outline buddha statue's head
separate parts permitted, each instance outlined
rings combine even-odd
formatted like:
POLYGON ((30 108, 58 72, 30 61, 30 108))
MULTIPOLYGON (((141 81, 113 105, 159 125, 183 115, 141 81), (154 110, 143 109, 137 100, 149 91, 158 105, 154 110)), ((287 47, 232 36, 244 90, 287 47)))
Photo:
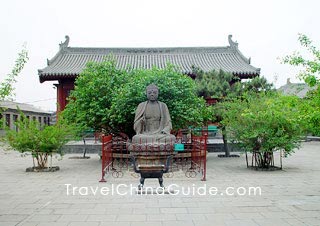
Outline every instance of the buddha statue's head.
POLYGON ((158 87, 154 84, 151 84, 147 86, 146 89, 146 94, 149 101, 156 101, 158 98, 159 91, 158 87))

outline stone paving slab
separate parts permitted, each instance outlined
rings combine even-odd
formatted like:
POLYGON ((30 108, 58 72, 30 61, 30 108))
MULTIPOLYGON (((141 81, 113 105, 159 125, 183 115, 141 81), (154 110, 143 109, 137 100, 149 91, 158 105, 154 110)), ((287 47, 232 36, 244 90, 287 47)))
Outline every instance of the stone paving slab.
MULTIPOLYGON (((127 192, 130 185, 137 186, 138 178, 133 177, 131 172, 125 171, 123 178, 106 177, 108 183, 98 183, 101 176, 101 163, 98 154, 90 154, 91 159, 68 159, 77 154, 67 154, 62 159, 53 157, 53 165, 58 165, 61 170, 56 172, 46 173, 28 173, 24 170, 32 165, 32 160, 30 156, 21 157, 20 153, 0 150, 0 226, 100 226, 142 226, 146 225, 161 226, 173 226, 240 225, 320 225, 320 142, 307 142, 302 144, 302 148, 287 158, 283 159, 284 170, 269 172, 246 169, 245 157, 242 153, 240 158, 218 158, 216 153, 209 153, 207 164, 207 181, 200 181, 200 174, 195 178, 186 178, 183 171, 175 172, 173 177, 164 179, 165 185, 174 187, 180 193, 172 195, 140 195, 133 192, 133 195, 101 194, 100 190, 120 186, 119 192, 127 192), (235 194, 228 196, 226 190, 229 186, 235 189, 249 189, 249 186, 261 188, 262 195, 235 194), (204 188, 205 194, 192 194, 192 189, 204 188), (211 195, 208 191, 211 187, 218 189, 217 195, 211 195), (67 194, 67 187, 69 183, 69 194, 67 194)), ((157 180, 146 179, 145 185, 155 188, 159 185, 157 180)))

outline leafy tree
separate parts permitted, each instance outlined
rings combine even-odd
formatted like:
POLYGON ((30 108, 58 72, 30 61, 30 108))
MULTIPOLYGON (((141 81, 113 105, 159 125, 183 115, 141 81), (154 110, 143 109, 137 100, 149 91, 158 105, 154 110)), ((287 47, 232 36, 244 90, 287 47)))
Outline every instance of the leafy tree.
POLYGON ((205 107, 205 102, 202 98, 198 98, 195 92, 195 85, 191 78, 180 73, 172 66, 162 69, 154 68, 150 70, 141 69, 139 70, 120 70, 116 68, 116 62, 111 60, 100 63, 90 63, 77 79, 75 89, 71 94, 70 102, 63 113, 66 119, 71 122, 75 122, 83 128, 91 127, 97 130, 103 129, 107 132, 123 132, 131 136, 133 135, 133 125, 135 110, 139 103, 146 100, 145 90, 147 85, 154 83, 160 88, 159 100, 165 102, 169 109, 174 129, 184 128, 189 125, 201 123, 211 117, 210 108, 205 107))
POLYGON ((63 113, 65 119, 78 125, 79 132, 86 130, 84 129, 92 128, 96 130, 107 129, 110 123, 109 111, 111 107, 112 99, 116 90, 123 84, 124 84, 129 77, 128 73, 124 70, 120 70, 116 68, 116 62, 110 58, 101 63, 93 62, 88 63, 83 71, 77 78, 75 82, 75 89, 71 92, 68 105, 67 106, 63 113))
POLYGON ((300 111, 300 98, 293 96, 285 96, 275 93, 268 94, 250 95, 243 96, 241 99, 236 99, 232 101, 221 103, 225 108, 224 118, 222 123, 226 126, 229 139, 245 150, 251 152, 256 152, 258 155, 258 167, 264 168, 268 168, 272 166, 273 152, 279 150, 283 150, 286 156, 290 154, 300 145, 301 137, 305 132, 303 128, 303 123, 304 119, 300 111))
MULTIPOLYGON (((18 131, 7 129, 5 137, 11 147, 16 150, 22 153, 27 152, 31 152, 33 158, 37 160, 37 168, 41 169, 47 167, 48 157, 55 153, 62 154, 60 148, 71 138, 72 130, 70 125, 64 124, 62 119, 54 126, 48 126, 42 129, 37 121, 31 121, 20 111, 20 119, 15 123, 18 128, 18 131)), ((25 45, 19 54, 14 66, 12 70, 0 84, 0 100, 10 99, 13 95, 14 88, 13 86, 19 73, 21 72, 29 58, 28 57, 28 52, 25 45)))
MULTIPOLYGON (((217 71, 214 70, 210 72, 206 73, 198 69, 194 69, 194 74, 196 74, 195 83, 196 81, 197 91, 198 95, 207 98, 215 98, 219 101, 224 101, 228 99, 231 99, 239 95, 240 89, 239 83, 235 82, 240 79, 231 73, 227 73, 221 70, 217 71)), ((220 127, 222 132, 224 146, 225 156, 228 157, 230 156, 230 151, 228 147, 226 130, 225 126, 221 123, 223 116, 220 109, 215 106, 216 110, 215 111, 215 116, 218 123, 220 123, 220 127)))
POLYGON ((302 56, 302 54, 297 51, 290 55, 284 57, 282 60, 283 63, 288 64, 295 66, 302 66, 303 70, 299 73, 299 77, 301 78, 308 84, 312 87, 320 83, 320 50, 315 46, 314 46, 312 41, 307 35, 303 34, 299 33, 301 34, 298 34, 298 39, 300 43, 300 45, 304 47, 309 53, 311 56, 312 54, 312 59, 307 59, 306 57, 302 56))
POLYGON ((52 154, 56 153, 62 155, 61 147, 68 141, 74 137, 73 128, 68 124, 64 123, 64 119, 60 118, 58 123, 52 126, 45 126, 44 128, 40 128, 39 122, 35 120, 30 120, 20 111, 20 119, 16 123, 17 128, 18 126, 18 131, 7 129, 6 134, 6 139, 11 147, 15 150, 22 153, 27 152, 31 152, 33 159, 36 159, 37 163, 36 169, 43 169, 47 167, 48 159, 52 154))
POLYGON ((244 93, 249 91, 252 92, 268 91, 273 89, 273 85, 267 81, 264 77, 255 77, 247 81, 242 81, 236 76, 231 73, 228 73, 221 70, 218 71, 214 70, 206 73, 198 69, 194 69, 193 73, 197 75, 196 76, 195 81, 197 85, 197 92, 199 96, 207 97, 211 98, 215 98, 220 101, 223 101, 239 97, 244 93))
POLYGON ((18 55, 18 57, 15 62, 15 64, 12 70, 11 69, 11 73, 7 74, 6 78, 0 84, 0 101, 9 98, 13 95, 14 88, 13 85, 16 81, 16 78, 20 72, 21 72, 29 58, 28 57, 28 52, 25 45, 23 45, 23 49, 21 51, 18 55))
MULTIPOLYGON (((24 44, 22 49, 18 54, 18 58, 16 59, 15 64, 13 68, 10 73, 6 76, 4 80, 0 82, 0 101, 6 100, 11 98, 13 96, 14 88, 13 86, 16 81, 17 77, 24 67, 29 58, 28 57, 28 52, 26 49, 26 45, 24 44)), ((0 128, 2 128, 2 130, 4 118, 0 120, 0 128)), ((0 114, 6 109, 0 108, 0 114)))
POLYGON ((248 92, 258 93, 261 92, 266 92, 275 91, 275 89, 272 83, 269 83, 265 77, 254 77, 254 78, 246 82, 242 82, 241 85, 242 88, 241 91, 242 94, 248 92))
MULTIPOLYGON (((231 73, 228 73, 221 70, 217 71, 214 70, 206 73, 196 68, 193 68, 193 72, 196 76, 195 80, 197 87, 197 91, 198 95, 207 98, 215 98, 218 102, 231 101, 235 98, 238 98, 242 95, 247 92, 258 92, 265 91, 273 89, 273 85, 267 82, 266 78, 260 77, 256 77, 246 82, 242 82, 239 77, 235 76, 231 73)), ((214 109, 216 121, 220 124, 220 126, 222 133, 224 145, 225 156, 228 157, 230 156, 230 151, 227 144, 227 139, 226 128, 223 123, 224 113, 225 112, 224 105, 215 105, 214 109)))
POLYGON ((311 87, 317 86, 315 90, 310 91, 307 97, 304 99, 302 108, 303 114, 305 117, 305 125, 309 132, 315 135, 320 136, 320 107, 319 109, 320 103, 320 50, 315 46, 310 38, 307 35, 299 33, 298 38, 300 45, 308 52, 310 57, 303 55, 297 51, 290 55, 285 56, 282 60, 282 63, 289 64, 294 66, 298 66, 303 67, 298 76, 302 79, 311 87))
POLYGON ((239 92, 239 87, 237 84, 233 85, 240 79, 231 73, 228 73, 221 70, 218 71, 214 70, 206 73, 198 69, 194 70, 193 74, 196 74, 195 83, 196 81, 197 92, 199 96, 202 96, 206 98, 214 98, 221 99, 230 98, 233 96, 238 96, 239 92))

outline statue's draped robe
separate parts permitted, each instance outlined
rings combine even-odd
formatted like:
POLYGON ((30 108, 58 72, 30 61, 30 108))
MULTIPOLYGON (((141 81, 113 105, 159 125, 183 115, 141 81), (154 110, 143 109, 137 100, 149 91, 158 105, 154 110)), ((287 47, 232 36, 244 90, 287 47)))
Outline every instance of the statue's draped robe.
POLYGON ((175 142, 175 138, 174 136, 170 134, 170 132, 172 128, 171 120, 168 108, 166 104, 162 102, 158 101, 156 102, 159 104, 160 118, 159 128, 153 131, 146 131, 145 125, 146 121, 145 122, 146 118, 145 115, 148 103, 148 101, 146 101, 139 104, 136 111, 134 123, 134 130, 136 131, 136 135, 132 138, 133 143, 153 143, 157 142, 162 143, 173 143, 175 142), (144 119, 144 123, 142 122, 144 119))

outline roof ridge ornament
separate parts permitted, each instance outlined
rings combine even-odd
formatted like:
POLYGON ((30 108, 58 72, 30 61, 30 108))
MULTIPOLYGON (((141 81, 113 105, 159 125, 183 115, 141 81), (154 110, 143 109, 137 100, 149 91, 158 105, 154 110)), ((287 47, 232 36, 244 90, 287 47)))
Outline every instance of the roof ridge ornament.
POLYGON ((65 41, 60 43, 59 46, 60 46, 60 50, 68 47, 68 46, 70 39, 68 35, 66 35, 65 38, 66 40, 65 41))
POLYGON ((60 54, 65 52, 65 50, 68 46, 70 39, 68 35, 66 35, 65 38, 66 40, 65 41, 60 43, 59 46, 59 50, 58 52, 51 60, 47 59, 47 66, 51 65, 58 57, 60 54))
POLYGON ((230 35, 232 34, 228 35, 228 39, 230 46, 230 47, 235 53, 239 54, 239 55, 246 63, 251 64, 251 58, 248 58, 244 56, 238 48, 238 42, 234 42, 232 39, 232 35, 230 35))
POLYGON ((232 39, 232 35, 230 35, 232 34, 228 35, 228 40, 229 44, 232 49, 238 49, 238 43, 233 41, 232 39))

